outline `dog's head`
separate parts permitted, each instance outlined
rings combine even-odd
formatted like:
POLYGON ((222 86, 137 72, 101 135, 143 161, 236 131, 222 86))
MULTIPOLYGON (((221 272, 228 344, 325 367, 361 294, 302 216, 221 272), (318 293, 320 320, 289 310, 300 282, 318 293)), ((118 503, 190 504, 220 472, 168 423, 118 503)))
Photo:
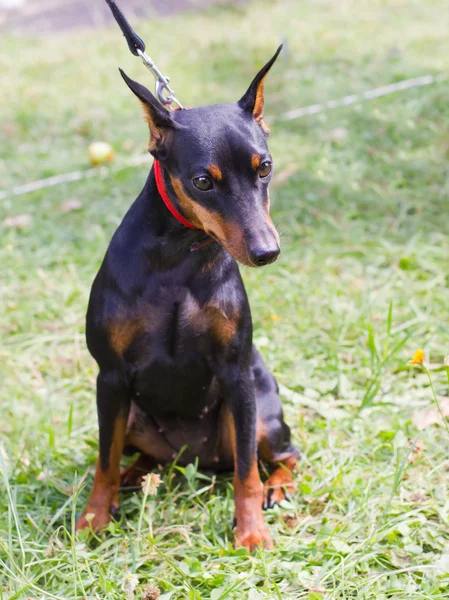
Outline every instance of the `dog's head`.
POLYGON ((273 262, 279 255, 279 237, 269 214, 270 202, 268 187, 272 175, 273 165, 267 144, 268 128, 263 120, 264 98, 264 79, 280 52, 280 46, 274 56, 257 74, 243 97, 235 104, 219 104, 192 109, 170 112, 163 108, 145 87, 129 78, 121 71, 122 76, 143 105, 150 130, 149 152, 161 163, 174 202, 182 214, 195 226, 203 230, 221 243, 234 258, 247 266, 262 266, 273 262))

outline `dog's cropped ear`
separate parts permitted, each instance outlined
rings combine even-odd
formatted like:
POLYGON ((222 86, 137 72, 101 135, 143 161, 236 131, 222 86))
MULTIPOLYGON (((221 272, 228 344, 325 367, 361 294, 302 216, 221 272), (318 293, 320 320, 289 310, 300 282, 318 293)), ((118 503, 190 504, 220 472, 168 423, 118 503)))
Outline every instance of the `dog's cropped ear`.
POLYGON ((264 95, 264 80, 268 72, 276 60, 283 46, 282 44, 281 44, 274 55, 266 65, 258 72, 244 96, 238 101, 238 105, 247 112, 251 113, 258 123, 266 130, 267 130, 266 126, 263 121, 264 95))
POLYGON ((163 107, 146 87, 131 79, 124 73, 122 69, 119 69, 121 75, 128 86, 138 98, 141 102, 144 109, 144 113, 150 129, 150 136, 149 151, 157 160, 163 160, 167 157, 170 147, 174 130, 182 128, 173 119, 171 113, 163 107))

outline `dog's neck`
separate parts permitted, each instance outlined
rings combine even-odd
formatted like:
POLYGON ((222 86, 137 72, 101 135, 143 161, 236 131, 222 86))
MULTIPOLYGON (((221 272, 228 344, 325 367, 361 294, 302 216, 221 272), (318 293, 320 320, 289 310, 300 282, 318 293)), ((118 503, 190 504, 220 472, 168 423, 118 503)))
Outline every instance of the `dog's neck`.
MULTIPOLYGON (((191 250, 193 244, 203 242, 206 237, 205 231, 198 229, 190 229, 178 221, 170 212, 166 206, 158 190, 153 168, 139 197, 145 207, 145 227, 149 234, 145 244, 145 252, 153 267, 159 270, 173 269, 182 263, 190 262, 194 268, 204 268, 209 263, 215 263, 220 255, 227 255, 226 251, 216 242, 204 246, 195 251, 191 250)), ((172 201, 176 198, 171 185, 167 185, 167 191, 172 201)))

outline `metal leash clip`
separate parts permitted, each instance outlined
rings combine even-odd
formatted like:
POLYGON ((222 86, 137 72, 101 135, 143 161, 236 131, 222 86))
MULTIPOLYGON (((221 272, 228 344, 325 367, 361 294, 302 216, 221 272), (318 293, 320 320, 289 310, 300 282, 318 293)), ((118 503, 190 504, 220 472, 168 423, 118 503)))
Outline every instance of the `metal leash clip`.
POLYGON ((172 103, 176 104, 179 109, 184 108, 177 99, 174 91, 169 85, 170 79, 162 74, 153 61, 144 51, 137 49, 137 53, 141 58, 145 66, 148 68, 155 78, 156 82, 155 83, 156 96, 160 103, 168 107, 173 110, 172 103))
POLYGON ((170 78, 164 76, 156 66, 154 62, 145 52, 145 44, 141 38, 136 34, 122 12, 117 5, 114 0, 106 0, 107 3, 128 44, 130 50, 132 54, 141 58, 145 66, 148 68, 155 78, 156 82, 155 86, 157 99, 162 105, 168 107, 171 111, 184 108, 176 98, 174 90, 169 85, 170 78), (173 108, 172 104, 176 104, 177 108, 173 108))

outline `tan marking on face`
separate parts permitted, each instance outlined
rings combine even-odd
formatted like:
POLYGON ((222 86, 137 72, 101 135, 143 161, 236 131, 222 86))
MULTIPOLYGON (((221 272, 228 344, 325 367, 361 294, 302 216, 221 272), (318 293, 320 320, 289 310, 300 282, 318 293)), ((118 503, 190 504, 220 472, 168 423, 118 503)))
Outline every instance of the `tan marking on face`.
POLYGON ((253 153, 251 162, 253 170, 257 170, 259 168, 261 160, 261 158, 259 154, 254 154, 253 153))
POLYGON ((213 234, 234 257, 237 252, 243 263, 245 260, 246 248, 244 242, 243 233, 239 227, 235 224, 230 222, 226 222, 220 215, 209 210, 196 202, 188 196, 184 189, 182 182, 177 178, 170 176, 171 181, 181 207, 184 214, 192 224, 208 233, 213 234), (245 251, 241 248, 244 247, 245 251))
POLYGON ((223 175, 221 169, 215 164, 210 164, 207 169, 212 178, 216 180, 217 181, 221 181, 223 177, 223 175))
POLYGON ((211 212, 203 206, 196 203, 193 208, 195 214, 197 218, 202 224, 202 228, 207 232, 211 232, 221 240, 226 240, 228 225, 219 214, 211 212))
POLYGON ((182 184, 181 180, 169 174, 172 186, 176 195, 183 214, 189 221, 193 225, 198 228, 204 229, 202 222, 198 218, 195 211, 195 204, 194 200, 187 195, 182 184))
MULTIPOLYGON (((234 222, 226 222, 220 215, 209 210, 196 202, 186 194, 182 182, 177 178, 170 176, 171 182, 184 216, 195 226, 214 236, 236 260, 247 266, 254 266, 249 257, 242 228, 234 222)), ((271 228, 278 241, 278 235, 268 214, 266 217, 271 228)))
POLYGON ((252 266, 247 250, 243 230, 235 223, 231 222, 227 222, 218 215, 209 211, 202 206, 197 204, 194 208, 197 219, 202 223, 201 228, 207 232, 213 234, 233 257, 240 262, 248 266, 252 266))

